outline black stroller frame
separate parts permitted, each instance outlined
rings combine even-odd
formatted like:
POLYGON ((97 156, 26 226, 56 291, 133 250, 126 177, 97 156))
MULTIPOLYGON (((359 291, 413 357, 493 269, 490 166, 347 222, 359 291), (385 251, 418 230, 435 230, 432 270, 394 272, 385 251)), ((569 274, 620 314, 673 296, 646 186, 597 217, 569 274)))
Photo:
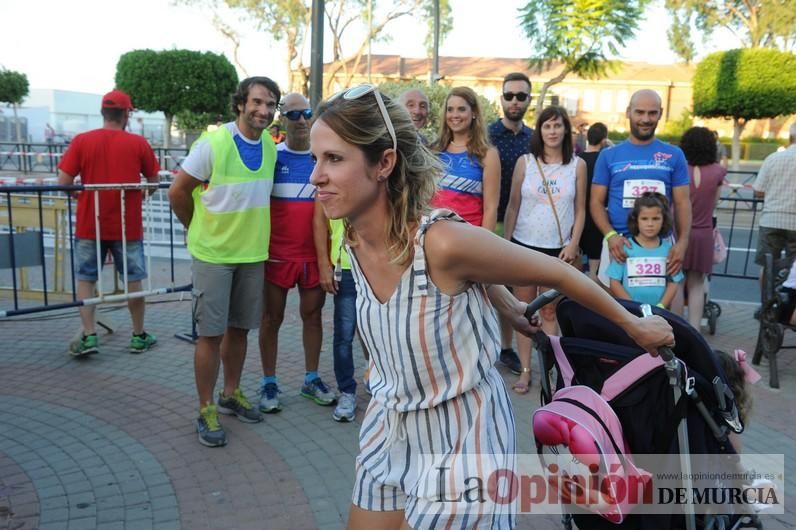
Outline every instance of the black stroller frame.
MULTIPOLYGON (((717 442, 729 446, 729 432, 741 433, 744 427, 739 417, 732 392, 722 378, 717 375, 709 382, 714 395, 708 397, 717 407, 720 412, 720 423, 711 413, 697 390, 694 376, 687 377, 686 365, 671 348, 659 348, 672 396, 675 409, 681 407, 682 415, 677 422, 677 436, 679 451, 679 463, 683 478, 683 486, 687 491, 691 491, 691 454, 686 409, 690 406, 696 410, 717 442)), ((539 331, 534 338, 540 370, 541 388, 541 404, 544 405, 552 401, 553 391, 550 380, 550 372, 555 365, 554 357, 550 348, 550 341, 544 333, 539 331)), ((701 528, 709 529, 764 528, 757 515, 742 515, 730 528, 723 519, 706 517, 701 528)), ((658 314, 669 320, 673 317, 680 320, 666 311, 651 308, 650 305, 620 300, 619 302, 627 309, 644 317, 658 314)), ((544 293, 528 304, 525 314, 529 321, 541 307, 557 299, 561 295, 553 289, 544 293)), ((685 517, 685 530, 697 530, 697 520, 693 506, 687 507, 685 517)), ((561 519, 565 529, 570 530, 573 524, 573 514, 565 513, 561 519)), ((570 304, 576 304, 573 300, 564 300, 570 304)), ((689 330, 693 331, 688 324, 682 321, 689 330)), ((559 376, 558 386, 562 384, 559 376)), ((702 340, 698 332, 694 332, 702 340)))

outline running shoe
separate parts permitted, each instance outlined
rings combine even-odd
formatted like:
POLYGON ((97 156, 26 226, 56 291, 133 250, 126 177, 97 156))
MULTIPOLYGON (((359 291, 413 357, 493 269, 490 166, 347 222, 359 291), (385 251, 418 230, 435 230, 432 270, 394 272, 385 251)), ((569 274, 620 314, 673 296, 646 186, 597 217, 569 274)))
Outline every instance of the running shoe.
POLYGON ((236 388, 231 396, 227 397, 223 396, 223 392, 219 392, 218 403, 218 412, 227 415, 235 415, 241 421, 247 423, 257 423, 263 420, 260 413, 248 400, 243 394, 240 388, 236 388))

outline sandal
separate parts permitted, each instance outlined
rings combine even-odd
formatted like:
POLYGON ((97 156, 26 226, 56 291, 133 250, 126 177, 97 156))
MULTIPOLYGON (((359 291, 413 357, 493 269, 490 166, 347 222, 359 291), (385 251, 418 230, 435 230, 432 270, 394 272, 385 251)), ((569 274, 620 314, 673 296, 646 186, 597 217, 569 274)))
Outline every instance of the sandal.
POLYGON ((529 382, 524 382, 520 380, 516 381, 511 387, 516 393, 521 394, 525 394, 529 392, 530 384, 530 374, 531 370, 529 367, 524 367, 520 372, 529 374, 529 382))
POLYGON ((512 390, 519 394, 525 394, 529 392, 529 384, 522 381, 517 381, 511 386, 512 390))

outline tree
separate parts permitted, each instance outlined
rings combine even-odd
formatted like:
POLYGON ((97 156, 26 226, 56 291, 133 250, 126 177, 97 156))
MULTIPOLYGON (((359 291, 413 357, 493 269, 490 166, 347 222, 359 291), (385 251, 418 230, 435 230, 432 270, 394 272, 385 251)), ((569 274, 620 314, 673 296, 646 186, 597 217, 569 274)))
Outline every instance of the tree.
POLYGON ((670 48, 675 54, 688 64, 692 62, 695 56, 695 50, 693 40, 691 34, 691 28, 690 21, 687 15, 675 11, 672 14, 672 23, 667 32, 670 48))
POLYGON ((595 78, 602 75, 617 65, 609 56, 615 56, 634 35, 649 0, 530 0, 520 11, 521 25, 536 54, 530 58, 530 66, 542 70, 561 63, 561 71, 542 85, 536 107, 536 116, 542 111, 546 91, 552 86, 564 80, 568 74, 573 73, 583 78, 595 78))
MULTIPOLYGON (((393 20, 414 13, 426 23, 425 12, 431 12, 433 0, 394 0, 380 4, 376 0, 372 0, 373 13, 378 16, 373 21, 370 33, 365 25, 367 18, 367 0, 326 0, 325 5, 327 25, 331 35, 333 60, 330 66, 330 78, 343 71, 346 85, 350 82, 367 50, 368 38, 372 41, 383 37, 386 26, 393 20), (361 40, 352 41, 347 30, 358 25, 364 30, 361 40), (378 9, 381 5, 390 6, 386 9, 378 9), (351 64, 355 66, 351 69, 347 68, 351 64)), ((268 32, 275 40, 286 42, 288 92, 297 91, 308 94, 309 66, 304 64, 304 57, 311 24, 311 3, 307 0, 176 0, 184 4, 214 7, 223 4, 245 14, 247 23, 253 23, 258 29, 268 32), (293 74, 298 74, 298 81, 293 74)), ((445 10, 449 0, 439 0, 442 11, 441 38, 450 30, 450 19, 445 10)), ((232 26, 217 22, 216 26, 232 43, 234 48, 237 44, 232 26)), ((433 21, 428 24, 431 31, 433 21)))
POLYGON ((748 120, 774 117, 796 113, 796 55, 769 49, 737 49, 710 54, 697 67, 693 82, 694 114, 706 118, 732 118, 734 126, 732 149, 733 167, 737 169, 740 151, 740 135, 748 120))
MULTIPOLYGON (((433 52, 434 24, 434 0, 424 2, 423 9, 423 15, 427 22, 428 26, 426 35, 424 40, 424 44, 428 58, 432 57, 433 52)), ((439 0, 440 31, 439 44, 441 45, 444 38, 453 28, 453 18, 450 4, 450 0, 439 0)))
POLYGON ((792 0, 665 0, 665 6, 673 15, 671 28, 668 33, 671 47, 680 57, 687 61, 694 56, 694 46, 690 36, 692 25, 703 33, 704 37, 709 37, 716 28, 726 28, 737 37, 741 45, 752 48, 765 47, 778 47, 783 50, 787 50, 793 46, 796 35, 796 10, 792 0))
POLYGON ((136 107, 149 112, 162 111, 166 118, 164 145, 169 148, 172 123, 175 115, 183 111, 194 113, 207 113, 213 116, 226 116, 232 96, 237 87, 238 79, 234 66, 223 56, 209 52, 199 52, 188 50, 175 50, 155 51, 147 49, 128 52, 120 57, 115 78, 116 86, 130 95, 136 107))
POLYGON ((18 107, 29 93, 29 83, 27 77, 24 73, 5 69, 0 67, 0 102, 7 103, 12 107, 15 121, 17 142, 23 142, 20 123, 18 116, 18 107))
MULTIPOLYGON (((393 0, 387 3, 389 9, 379 10, 376 0, 371 0, 373 19, 369 29, 366 22, 363 27, 365 34, 359 42, 350 48, 353 52, 345 54, 344 42, 352 42, 347 37, 349 28, 354 27, 355 23, 367 21, 367 0, 333 0, 326 3, 326 18, 331 32, 333 55, 333 59, 328 68, 325 92, 330 94, 334 82, 339 81, 337 77, 341 72, 343 76, 341 84, 347 87, 359 70, 359 66, 368 48, 368 43, 383 38, 386 27, 391 22, 399 18, 417 13, 422 14, 429 10, 433 12, 432 0, 393 0)), ((441 22, 440 37, 444 37, 445 29, 441 13, 441 22)), ((431 21, 428 31, 433 31, 433 21, 431 21)), ((442 10, 442 3, 448 0, 440 0, 442 10)))

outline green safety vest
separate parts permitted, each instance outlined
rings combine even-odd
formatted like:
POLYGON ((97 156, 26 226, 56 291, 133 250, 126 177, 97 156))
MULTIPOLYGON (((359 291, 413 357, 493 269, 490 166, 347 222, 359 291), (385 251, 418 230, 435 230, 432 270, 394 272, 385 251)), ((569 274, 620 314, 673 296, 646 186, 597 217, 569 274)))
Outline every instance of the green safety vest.
POLYGON ((220 264, 253 263, 267 260, 270 237, 270 199, 276 159, 275 146, 269 134, 262 134, 262 162, 260 168, 254 171, 247 168, 241 159, 231 133, 223 126, 214 131, 204 133, 201 138, 209 143, 213 153, 213 164, 211 176, 206 186, 199 186, 193 190, 194 210, 187 237, 188 249, 192 256, 202 261, 220 264))
POLYGON ((336 267, 339 260, 342 270, 350 270, 350 259, 343 242, 344 234, 344 223, 342 219, 329 220, 331 231, 331 256, 332 266, 336 267))

